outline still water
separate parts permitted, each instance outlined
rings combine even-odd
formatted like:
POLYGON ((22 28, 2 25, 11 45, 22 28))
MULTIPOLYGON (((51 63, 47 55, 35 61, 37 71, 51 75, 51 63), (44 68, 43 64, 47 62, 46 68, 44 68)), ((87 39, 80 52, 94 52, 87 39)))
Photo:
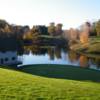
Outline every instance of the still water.
POLYGON ((75 67, 77 66, 81 66, 83 68, 88 68, 93 69, 100 70, 100 58, 96 57, 91 58, 83 55, 80 55, 72 51, 68 51, 66 48, 54 47, 48 47, 50 46, 45 47, 41 46, 42 47, 36 46, 25 46, 23 52, 23 53, 18 56, 22 61, 22 64, 20 65, 25 65, 40 64, 57 64, 70 65, 74 65, 75 67))

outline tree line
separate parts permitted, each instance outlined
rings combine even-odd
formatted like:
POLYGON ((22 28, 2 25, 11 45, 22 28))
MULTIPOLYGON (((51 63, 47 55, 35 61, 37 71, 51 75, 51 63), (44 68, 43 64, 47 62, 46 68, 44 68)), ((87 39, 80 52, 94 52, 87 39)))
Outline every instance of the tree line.
POLYGON ((70 38, 68 39, 73 38, 71 39, 75 38, 79 38, 79 36, 83 31, 85 35, 85 33, 86 31, 88 35, 89 32, 89 36, 100 36, 100 20, 93 22, 94 23, 87 22, 83 25, 82 25, 78 28, 76 29, 72 28, 64 30, 62 29, 63 25, 62 23, 58 23, 56 26, 55 23, 51 22, 49 26, 41 25, 35 25, 30 29, 31 28, 27 25, 23 26, 19 25, 10 24, 6 21, 4 20, 0 20, 0 38, 4 38, 5 37, 7 38, 12 37, 16 37, 16 38, 21 40, 26 39, 34 39, 38 37, 39 35, 43 35, 58 36, 63 36, 64 38, 67 37, 67 39, 70 38))

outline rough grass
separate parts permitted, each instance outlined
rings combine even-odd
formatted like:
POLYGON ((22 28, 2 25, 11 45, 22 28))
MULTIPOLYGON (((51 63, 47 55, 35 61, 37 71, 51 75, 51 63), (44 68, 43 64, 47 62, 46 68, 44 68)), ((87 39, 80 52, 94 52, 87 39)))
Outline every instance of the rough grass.
POLYGON ((10 69, 6 69, 0 68, 0 100, 100 100, 100 83, 98 82, 93 82, 94 78, 91 81, 91 76, 93 73, 93 77, 98 78, 99 78, 99 79, 95 79, 98 80, 100 79, 100 73, 100 72, 91 70, 83 69, 83 71, 79 68, 71 69, 66 68, 63 65, 62 68, 59 66, 58 65, 53 66, 51 64, 51 70, 50 68, 48 69, 49 66, 48 65, 46 69, 46 65, 35 65, 33 66, 28 66, 23 68, 26 68, 20 71, 25 71, 26 73, 22 72, 15 71, 10 69), (75 76, 80 77, 82 74, 84 78, 86 73, 86 77, 89 77, 89 78, 77 81, 76 79, 73 78, 75 76), (66 77, 67 78, 61 79, 56 79, 58 78, 62 78, 59 76, 62 76, 63 72, 66 77), (68 77, 66 76, 68 72, 70 76, 72 73, 73 71, 73 74, 71 78, 69 80, 68 77), (37 73, 43 74, 39 76, 33 75, 37 73), (50 78, 48 77, 52 77, 52 75, 55 76, 57 76, 57 78, 50 78), (46 73, 48 78, 45 77, 42 77, 46 75, 46 73), (27 74, 27 70, 29 72, 31 73, 29 74, 27 74), (80 74, 80 75, 77 74, 81 73, 80 74), (71 81, 72 78, 74 79, 72 80, 71 81), (58 70, 57 67, 57 66, 58 66, 58 70), (54 69, 52 68, 55 67, 54 69), (65 73, 66 71, 66 75, 65 73), (36 71, 33 71, 34 70, 36 71), (75 71, 75 74, 74 73, 75 71), (89 79, 90 78, 90 81, 89 79))

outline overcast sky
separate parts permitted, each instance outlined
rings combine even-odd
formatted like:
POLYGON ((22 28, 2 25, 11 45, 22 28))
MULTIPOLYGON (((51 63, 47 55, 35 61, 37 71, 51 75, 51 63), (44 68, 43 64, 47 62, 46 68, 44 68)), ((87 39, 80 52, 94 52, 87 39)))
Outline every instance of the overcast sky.
POLYGON ((30 25, 28 26, 37 25, 49 25, 50 22, 61 23, 63 23, 64 27, 64 28, 77 27, 82 23, 86 21, 88 21, 100 19, 100 0, 0 0, 0 19, 4 19, 8 21, 9 23, 13 24, 30 25))

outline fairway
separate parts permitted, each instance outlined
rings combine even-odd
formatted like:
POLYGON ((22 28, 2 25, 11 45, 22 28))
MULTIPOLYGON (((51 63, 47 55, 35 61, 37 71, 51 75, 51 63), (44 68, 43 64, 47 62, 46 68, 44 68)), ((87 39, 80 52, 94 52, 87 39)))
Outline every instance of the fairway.
MULTIPOLYGON (((51 70, 49 69, 50 65, 31 65, 32 66, 27 67, 29 66, 24 67, 22 70, 18 71, 16 71, 9 69, 0 68, 0 100, 99 100, 100 98, 100 83, 96 81, 99 81, 99 79, 96 78, 98 78, 100 77, 100 72, 98 71, 83 69, 81 70, 80 68, 74 68, 73 72, 78 73, 79 73, 80 70, 81 75, 84 73, 89 75, 90 74, 89 78, 84 77, 83 80, 79 78, 76 79, 74 74, 68 78, 66 75, 71 72, 72 74, 72 66, 70 70, 69 67, 65 68, 64 66, 57 65, 51 65, 51 70), (92 73, 94 76, 95 74, 96 80, 90 78, 92 73), (66 74, 64 78, 63 75, 65 74, 64 70, 65 72, 66 70, 66 74), (40 75, 38 74, 39 72, 40 74, 40 75), (52 74, 52 75, 50 74, 51 72, 52 74), (47 70, 46 67, 47 66, 47 70), (58 70, 57 67, 58 66, 58 70), (62 71, 61 68, 62 67, 62 71), (27 69, 27 73, 26 71, 27 69), (29 71, 30 69, 30 73, 29 71), (64 72, 64 74, 62 73, 64 72), (83 73, 82 71, 83 70, 83 73), (55 76, 57 77, 54 77, 55 76)), ((82 76, 78 76, 76 77, 81 77, 82 76)))

